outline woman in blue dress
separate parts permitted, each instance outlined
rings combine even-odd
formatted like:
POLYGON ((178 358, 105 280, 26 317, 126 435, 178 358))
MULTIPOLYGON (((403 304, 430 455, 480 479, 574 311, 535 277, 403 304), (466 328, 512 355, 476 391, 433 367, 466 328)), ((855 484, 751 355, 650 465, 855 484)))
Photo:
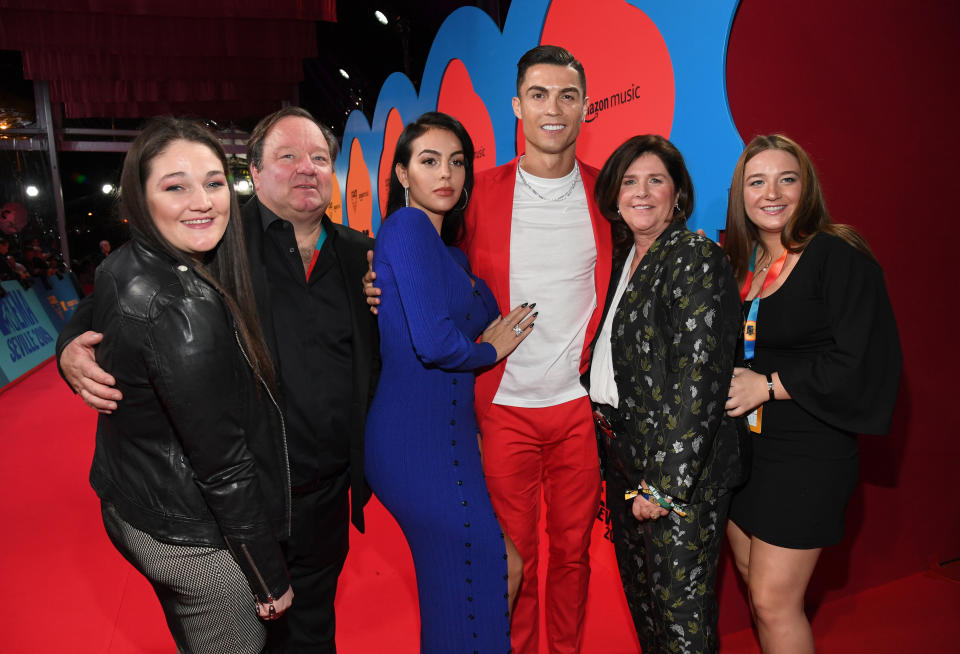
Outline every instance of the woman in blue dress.
POLYGON ((474 370, 494 364, 514 350, 533 328, 533 306, 520 305, 503 318, 486 283, 471 274, 465 254, 453 245, 462 236, 464 211, 473 183, 473 145, 463 125, 448 115, 431 111, 406 127, 397 143, 388 202, 390 213, 377 234, 373 268, 382 293, 379 314, 382 366, 379 385, 367 419, 365 469, 371 488, 401 526, 414 558, 420 604, 422 653, 510 652, 509 607, 522 567, 515 549, 502 534, 484 483, 474 410, 474 370))

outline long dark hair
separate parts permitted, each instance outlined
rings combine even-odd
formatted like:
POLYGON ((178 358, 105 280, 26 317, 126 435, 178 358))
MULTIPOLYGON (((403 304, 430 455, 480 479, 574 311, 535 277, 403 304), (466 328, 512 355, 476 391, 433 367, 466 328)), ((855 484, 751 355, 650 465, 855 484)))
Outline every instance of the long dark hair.
POLYGON ((618 212, 618 198, 624 175, 632 163, 645 154, 655 154, 664 165, 679 195, 670 222, 685 222, 694 209, 694 188, 681 153, 670 141, 659 135, 647 134, 630 137, 614 151, 605 162, 598 176, 594 191, 594 195, 598 208, 602 214, 611 224, 615 257, 625 257, 634 241, 633 234, 618 212))
POLYGON ((784 151, 797 159, 799 166, 801 193, 796 208, 783 227, 780 238, 781 244, 792 253, 801 252, 818 232, 825 232, 839 237, 874 259, 866 240, 850 225, 834 223, 829 214, 815 169, 809 156, 795 141, 781 134, 755 136, 746 147, 738 160, 734 171, 729 193, 727 217, 723 247, 730 259, 736 279, 741 283, 747 275, 751 253, 756 244, 765 251, 757 228, 747 215, 743 195, 745 166, 752 158, 765 151, 774 149, 784 151))
MULTIPOLYGON (((405 205, 404 189, 396 174, 396 167, 398 163, 408 168, 413 155, 412 142, 431 129, 442 129, 450 132, 460 140, 464 156, 465 168, 464 190, 468 199, 473 189, 474 146, 468 133, 461 123, 451 116, 440 112, 426 112, 414 122, 407 125, 398 139, 392 164, 387 206, 388 215, 405 205)), ((441 239, 448 245, 454 245, 461 240, 465 232, 464 219, 466 204, 462 199, 456 206, 445 214, 441 228, 441 239)))
POLYGON ((226 175, 229 171, 225 153, 215 135, 198 122, 170 117, 159 117, 150 120, 132 143, 123 163, 120 185, 119 208, 122 217, 128 219, 140 238, 152 247, 168 256, 179 264, 189 267, 222 293, 231 315, 235 322, 254 371, 265 379, 271 388, 275 388, 275 375, 269 354, 264 342, 257 316, 255 300, 252 290, 239 209, 235 192, 230 186, 230 216, 222 240, 212 251, 206 254, 202 263, 172 245, 161 233, 151 217, 146 199, 145 188, 153 160, 162 153, 175 141, 181 140, 204 145, 216 155, 226 175))

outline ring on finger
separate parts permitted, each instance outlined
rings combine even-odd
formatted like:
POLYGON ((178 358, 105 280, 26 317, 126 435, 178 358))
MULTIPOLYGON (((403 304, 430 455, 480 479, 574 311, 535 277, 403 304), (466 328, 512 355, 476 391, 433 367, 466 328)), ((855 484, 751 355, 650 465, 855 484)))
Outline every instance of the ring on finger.
POLYGON ((522 336, 523 332, 523 328, 521 327, 519 323, 513 327, 513 331, 517 337, 518 337, 522 336))

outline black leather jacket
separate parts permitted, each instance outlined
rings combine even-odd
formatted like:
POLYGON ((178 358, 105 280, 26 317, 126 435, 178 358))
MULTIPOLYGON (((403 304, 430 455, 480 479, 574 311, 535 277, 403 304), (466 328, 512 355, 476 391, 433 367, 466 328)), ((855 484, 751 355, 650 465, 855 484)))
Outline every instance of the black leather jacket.
POLYGON ((277 540, 288 537, 290 520, 289 473, 285 434, 279 409, 262 380, 255 379, 222 296, 192 270, 153 250, 135 234, 133 241, 113 253, 97 270, 92 327, 105 335, 97 350, 97 362, 114 376, 124 398, 112 415, 100 415, 90 481, 100 498, 113 504, 125 521, 163 542, 180 545, 225 547, 230 549, 260 602, 279 597, 289 586, 282 550, 277 540))

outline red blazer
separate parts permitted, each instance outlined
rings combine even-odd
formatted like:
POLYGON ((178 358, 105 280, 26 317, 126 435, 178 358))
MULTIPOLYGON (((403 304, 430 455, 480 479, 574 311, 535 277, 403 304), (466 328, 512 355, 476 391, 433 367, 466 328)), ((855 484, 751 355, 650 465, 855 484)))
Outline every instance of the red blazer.
MULTIPOLYGON (((511 310, 509 275, 511 224, 518 158, 506 164, 478 173, 466 214, 466 232, 461 246, 467 254, 473 273, 486 281, 496 298, 502 313, 507 314, 511 310)), ((612 240, 609 222, 601 215, 594 201, 594 188, 599 171, 578 161, 587 199, 597 250, 597 261, 594 276, 597 305, 588 324, 580 366, 581 374, 587 370, 590 358, 590 345, 599 326, 612 268, 612 240)), ((506 360, 477 375, 475 394, 475 405, 478 418, 484 415, 491 404, 503 375, 506 360)))

